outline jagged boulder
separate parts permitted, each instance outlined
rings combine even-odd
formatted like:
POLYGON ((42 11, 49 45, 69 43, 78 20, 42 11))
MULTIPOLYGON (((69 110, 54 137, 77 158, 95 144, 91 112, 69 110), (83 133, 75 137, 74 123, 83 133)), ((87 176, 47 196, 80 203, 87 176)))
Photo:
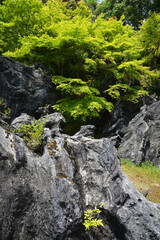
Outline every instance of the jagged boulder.
POLYGON ((61 134, 62 130, 62 127, 65 125, 66 121, 64 117, 63 117, 61 113, 57 112, 47 115, 46 116, 44 119, 45 119, 45 126, 50 129, 52 137, 56 136, 57 135, 61 134))
MULTIPOLYGON (((0 238, 4 240, 10 239, 15 240, 89 240, 95 239, 108 240, 160 240, 160 206, 150 202, 134 188, 122 172, 115 148, 110 140, 106 138, 98 139, 93 139, 94 126, 86 126, 81 128, 80 132, 72 137, 58 132, 53 135, 51 131, 54 127, 52 116, 48 118, 48 127, 44 129, 44 137, 43 144, 44 150, 42 156, 36 155, 29 151, 20 137, 7 131, 0 127, 0 181, 1 185, 0 200, 0 238), (96 228, 87 232, 82 224, 83 220, 83 212, 88 208, 92 209, 96 206, 100 206, 103 202, 104 205, 100 216, 103 220, 104 227, 96 228)), ((58 125, 58 115, 59 117, 59 123, 63 121, 62 116, 56 114, 56 119, 55 124, 58 125)))
POLYGON ((6 106, 11 107, 11 115, 12 119, 18 116, 22 113, 27 113, 33 116, 39 116, 46 110, 42 108, 44 108, 46 104, 54 105, 58 98, 57 92, 55 90, 55 88, 51 82, 50 76, 46 69, 42 69, 43 66, 39 67, 39 65, 33 66, 27 66, 23 64, 13 60, 13 59, 2 56, 0 56, 0 97, 4 98, 6 106))
POLYGON ((33 121, 33 117, 32 117, 29 115, 25 113, 22 113, 21 115, 13 120, 10 125, 10 129, 13 129, 14 130, 21 127, 21 125, 26 125, 31 124, 31 121, 33 121))
POLYGON ((157 101, 157 97, 154 93, 153 95, 143 97, 138 103, 127 102, 123 100, 120 100, 116 102, 114 107, 112 111, 107 119, 103 118, 103 123, 101 123, 102 129, 102 136, 110 138, 115 146, 118 148, 122 140, 122 139, 128 130, 128 128, 127 128, 131 120, 140 112, 140 108, 144 105, 150 105, 155 102, 157 101))
POLYGON ((160 167, 160 112, 160 101, 158 101, 148 106, 146 105, 145 105, 141 108, 140 113, 135 116, 130 122, 126 130, 126 133, 122 139, 121 143, 118 150, 119 154, 119 156, 130 160, 134 163, 138 164, 144 161, 151 161, 156 165, 160 167))
POLYGON ((109 137, 112 141, 116 147, 118 147, 121 141, 121 140, 125 133, 128 125, 131 120, 139 111, 142 104, 143 103, 136 104, 132 103, 128 103, 124 101, 120 100, 115 104, 114 108, 110 114, 109 120, 108 118, 107 121, 104 121, 105 124, 101 125, 103 126, 102 133, 104 137, 109 137))
POLYGON ((7 127, 9 130, 9 124, 6 123, 8 122, 5 122, 0 116, 0 126, 6 129, 7 127))

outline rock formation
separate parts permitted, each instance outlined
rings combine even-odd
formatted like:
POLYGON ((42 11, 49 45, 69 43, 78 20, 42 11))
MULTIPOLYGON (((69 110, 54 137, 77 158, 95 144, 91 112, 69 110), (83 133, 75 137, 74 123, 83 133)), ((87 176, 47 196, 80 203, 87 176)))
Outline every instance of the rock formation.
POLYGON ((119 152, 119 156, 130 160, 134 163, 138 163, 138 164, 144 161, 151 161, 156 165, 160 167, 160 101, 157 101, 148 106, 146 105, 143 106, 140 111, 130 122, 126 130, 126 132, 123 138, 122 139, 118 152, 119 152))
MULTIPOLYGON (((80 131, 73 136, 63 134, 59 131, 55 131, 55 125, 58 130, 64 122, 63 116, 58 113, 47 116, 46 126, 44 130, 43 145, 44 150, 41 156, 31 152, 20 137, 0 127, 0 182, 1 186, 0 195, 0 239, 5 240, 94 240, 145 240, 160 240, 160 205, 149 202, 146 198, 135 189, 122 172, 115 148, 110 140, 106 138, 98 139, 93 138, 94 126, 88 126, 82 127, 80 131), (104 203, 100 217, 103 221, 104 227, 98 227, 87 231, 82 224, 84 210, 100 206, 103 202, 104 203)), ((20 119, 16 119, 15 122, 20 123, 20 119)))
POLYGON ((4 56, 0 56, 0 97, 4 98, 6 106, 11 107, 11 117, 13 118, 18 116, 22 113, 27 113, 33 116, 39 117, 44 110, 45 105, 48 104, 54 105, 58 98, 57 93, 54 88, 54 87, 51 83, 49 74, 43 66, 39 66, 38 64, 34 66, 27 66, 4 56))
POLYGON ((115 104, 114 108, 110 114, 110 116, 107 120, 106 122, 105 118, 102 125, 102 128, 103 126, 102 133, 104 137, 108 137, 113 140, 112 141, 116 147, 119 147, 121 140, 126 132, 128 124, 135 116, 140 110, 141 105, 142 107, 142 102, 138 103, 140 104, 128 103, 130 102, 126 103, 125 101, 120 100, 115 104))
MULTIPOLYGON (((140 193, 136 190, 123 173, 120 166, 120 161, 112 141, 108 138, 94 139, 95 126, 91 125, 81 127, 80 131, 73 136, 62 134, 62 128, 65 123, 64 117, 59 113, 47 114, 46 104, 54 104, 57 99, 57 94, 51 83, 48 72, 38 64, 32 67, 24 65, 6 57, 0 57, 0 97, 4 98, 5 107, 11 107, 12 124, 8 124, 0 116, 0 239, 5 240, 160 240, 160 204, 151 203, 140 193), (39 118, 45 115, 45 125, 42 142, 41 151, 30 151, 22 138, 22 134, 18 135, 12 132, 16 127, 20 128, 21 124, 30 124, 34 117, 39 118), (97 208, 103 203, 102 211, 99 217, 103 220, 104 227, 91 228, 89 232, 83 225, 84 210, 97 208)), ((134 130, 130 133, 132 141, 139 141, 139 146, 133 150, 138 150, 139 158, 152 157, 157 161, 159 152, 158 147, 159 141, 158 136, 159 122, 159 109, 158 102, 153 104, 152 111, 150 106, 143 107, 138 115, 133 119, 137 110, 131 115, 121 114, 120 122, 116 123, 118 113, 113 114, 114 118, 107 126, 106 133, 115 138, 117 130, 124 138, 119 151, 124 157, 125 151, 125 137, 129 141, 126 131, 130 128, 131 123, 135 123, 136 134, 134 130), (143 141, 139 132, 142 131, 143 141), (154 138, 158 142, 155 146, 154 138), (123 121, 125 115, 126 122, 123 121), (156 159, 154 154, 156 150, 156 159)))
POLYGON ((138 103, 127 102, 123 100, 119 100, 116 102, 114 107, 112 111, 109 115, 107 119, 105 115, 104 118, 102 114, 101 118, 102 118, 100 123, 101 125, 100 131, 101 131, 103 136, 112 139, 112 141, 117 148, 118 148, 121 142, 123 137, 126 133, 128 130, 128 126, 130 122, 140 111, 141 107, 145 105, 148 106, 152 104, 158 100, 157 96, 153 94, 153 95, 143 97, 138 103))

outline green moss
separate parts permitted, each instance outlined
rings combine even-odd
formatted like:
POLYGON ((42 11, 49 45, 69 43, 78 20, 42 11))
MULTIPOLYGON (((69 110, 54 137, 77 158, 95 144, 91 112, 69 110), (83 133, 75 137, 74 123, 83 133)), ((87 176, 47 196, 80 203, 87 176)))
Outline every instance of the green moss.
POLYGON ((47 148, 49 153, 51 156, 55 156, 56 151, 57 147, 57 145, 56 140, 51 139, 50 143, 47 144, 47 148))

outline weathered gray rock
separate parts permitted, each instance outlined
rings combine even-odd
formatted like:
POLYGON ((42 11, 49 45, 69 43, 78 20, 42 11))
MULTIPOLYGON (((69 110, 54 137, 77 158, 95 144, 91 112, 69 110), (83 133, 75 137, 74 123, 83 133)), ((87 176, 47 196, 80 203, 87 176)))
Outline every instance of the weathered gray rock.
POLYGON ((94 136, 95 128, 96 127, 92 125, 89 125, 85 126, 81 126, 80 131, 75 134, 74 136, 78 138, 87 137, 93 138, 94 136))
POLYGON ((64 117, 63 117, 61 113, 57 112, 54 113, 46 115, 43 119, 44 119, 45 122, 46 120, 45 127, 47 127, 51 129, 51 133, 52 137, 53 137, 61 133, 62 131, 62 127, 65 125, 66 121, 64 117))
POLYGON ((104 137, 106 137, 110 138, 116 147, 119 147, 121 141, 123 137, 126 132, 127 127, 132 118, 134 118, 137 113, 139 112, 140 108, 141 105, 142 107, 142 103, 136 104, 132 103, 128 103, 124 101, 118 101, 115 105, 113 111, 111 112, 110 117, 106 122, 103 126, 102 124, 103 128, 102 133, 104 137))
POLYGON ((9 130, 9 124, 7 123, 0 117, 0 126, 4 128, 8 128, 9 130))
POLYGON ((16 129, 21 127, 21 125, 27 125, 31 124, 31 122, 33 119, 34 118, 29 115, 25 113, 22 113, 21 115, 13 120, 10 125, 10 129, 16 129))
POLYGON ((58 98, 57 93, 52 83, 49 75, 45 69, 37 68, 33 66, 27 66, 15 61, 9 58, 2 56, 0 58, 0 97, 4 98, 7 106, 11 108, 11 118, 16 117, 25 112, 33 116, 37 115, 40 116, 36 111, 39 107, 43 107, 47 104, 51 104, 51 105, 55 104, 55 103, 58 98))
POLYGON ((100 240, 160 240, 160 209, 158 204, 154 204, 150 202, 134 188, 124 175, 120 167, 120 162, 116 155, 116 152, 110 140, 106 138, 98 139, 93 139, 91 131, 95 128, 90 126, 84 127, 80 134, 74 135, 72 137, 58 133, 53 139, 51 131, 53 124, 48 120, 48 128, 45 128, 44 133, 45 138, 43 156, 36 156, 28 150, 21 138, 0 128, 0 184, 1 188, 0 193, 0 217, 0 239, 5 240, 64 240, 100 240), (97 228, 88 233, 82 224, 83 220, 83 211, 88 208, 92 208, 104 204, 101 215, 104 224, 104 228, 97 228))
POLYGON ((158 101, 148 106, 146 105, 142 106, 140 113, 135 116, 131 121, 128 126, 128 127, 119 147, 119 156, 130 160, 134 163, 138 163, 138 164, 144 161, 152 161, 156 166, 157 164, 160 168, 160 101, 158 101))
POLYGON ((101 126, 103 126, 102 131, 102 135, 111 139, 114 145, 118 148, 121 142, 123 137, 126 133, 128 130, 128 128, 127 128, 131 120, 140 112, 140 108, 144 105, 146 105, 148 106, 152 104, 157 101, 157 97, 154 93, 153 95, 143 97, 138 103, 127 102, 122 100, 117 101, 115 104, 114 108, 107 119, 103 118, 103 122, 101 122, 101 126))

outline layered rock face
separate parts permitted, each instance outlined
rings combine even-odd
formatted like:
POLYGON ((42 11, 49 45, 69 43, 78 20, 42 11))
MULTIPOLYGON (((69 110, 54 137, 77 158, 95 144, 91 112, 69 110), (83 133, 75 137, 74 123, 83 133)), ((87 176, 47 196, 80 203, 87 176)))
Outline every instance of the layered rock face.
POLYGON ((41 114, 43 110, 42 108, 47 104, 54 105, 58 97, 53 85, 51 83, 50 77, 47 71, 43 69, 38 66, 27 66, 13 60, 9 58, 1 56, 0 59, 0 97, 4 98, 6 105, 11 108, 11 117, 13 118, 18 116, 22 113, 27 113, 31 115, 37 116, 41 114))
POLYGON ((112 141, 116 147, 120 147, 119 146, 123 137, 127 130, 127 127, 130 121, 134 118, 136 114, 138 114, 142 105, 142 102, 141 102, 137 104, 131 103, 127 103, 124 101, 120 100, 115 104, 114 108, 110 114, 110 116, 108 120, 104 120, 102 126, 102 132, 103 136, 112 139, 112 141))
MULTIPOLYGON (((122 172, 115 148, 110 140, 106 138, 98 139, 93 138, 94 126, 88 126, 82 127, 78 133, 73 136, 61 134, 60 129, 65 120, 61 114, 56 113, 48 116, 45 129, 44 130, 43 145, 44 150, 41 156, 35 154, 28 150, 22 139, 18 136, 5 130, 0 127, 0 181, 1 185, 0 200, 0 239, 5 240, 73 240, 88 240, 92 239, 99 240, 160 240, 160 205, 151 203, 135 189, 122 172), (87 231, 82 224, 84 211, 88 208, 92 209, 99 206, 104 203, 100 217, 103 221, 104 227, 98 227, 87 231)), ((19 118, 13 123, 20 123, 19 118)), ((30 117, 26 117, 28 122, 30 117)))
POLYGON ((126 132, 123 138, 122 139, 118 152, 119 152, 119 156, 125 158, 129 159, 134 163, 138 163, 138 164, 144 161, 151 161, 156 165, 160 167, 160 101, 156 101, 158 102, 153 103, 149 106, 145 105, 141 108, 140 112, 131 120, 126 130, 126 132))

